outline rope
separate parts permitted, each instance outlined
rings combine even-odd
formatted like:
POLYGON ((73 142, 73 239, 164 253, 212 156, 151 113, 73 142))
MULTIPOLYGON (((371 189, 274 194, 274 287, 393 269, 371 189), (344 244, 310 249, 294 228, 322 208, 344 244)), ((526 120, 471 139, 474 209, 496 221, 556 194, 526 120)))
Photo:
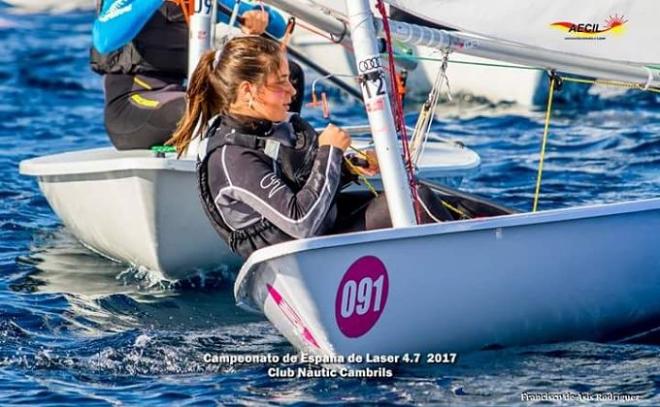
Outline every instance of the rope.
POLYGON ((443 61, 436 75, 433 86, 420 112, 414 131, 412 139, 412 153, 414 165, 417 165, 421 159, 431 128, 439 98, 443 82, 447 85, 447 95, 450 102, 452 101, 452 95, 448 77, 446 73, 449 51, 445 51, 443 61))
MULTIPOLYGON (((344 161, 347 165, 352 173, 357 176, 365 185, 372 194, 376 197, 378 197, 378 193, 375 188, 364 175, 362 175, 358 168, 354 165, 344 156, 344 161)), ((368 160, 368 155, 360 150, 355 148, 356 147, 349 146, 350 149, 356 152, 363 157, 368 160)))
MULTIPOLYGON (((585 79, 566 76, 560 76, 561 79, 566 81, 585 84, 615 87, 620 87, 645 91, 660 93, 660 88, 656 87, 646 86, 639 83, 611 80, 589 79, 585 79)), ((480 66, 503 68, 526 70, 538 70, 545 71, 545 69, 540 67, 533 67, 507 64, 487 63, 451 60, 450 64, 460 64, 480 66)), ((444 59, 429 57, 421 57, 413 55, 395 53, 394 56, 399 59, 422 60, 437 62, 443 62, 444 59)), ((653 65, 649 67, 655 68, 653 65)))
POLYGON ((470 215, 464 212, 448 203, 443 200, 440 200, 441 204, 448 209, 459 215, 463 219, 470 219, 471 217, 470 215))
POLYGON ((550 85, 545 119, 545 123, 541 149, 539 165, 538 169, 536 186, 533 204, 532 212, 536 212, 537 210, 539 196, 542 176, 543 167, 549 127, 552 109, 552 104, 555 85, 557 78, 556 74, 552 71, 550 78, 550 85))
MULTIPOLYGON (((527 66, 506 64, 488 63, 479 62, 463 61, 452 60, 451 63, 456 64, 461 64, 492 67, 507 68, 526 70, 539 70, 544 71, 544 68, 536 67, 531 67, 527 66)), ((438 62, 443 62, 444 56, 442 59, 430 57, 422 57, 414 55, 396 53, 393 55, 397 58, 402 59, 416 60, 438 62)))

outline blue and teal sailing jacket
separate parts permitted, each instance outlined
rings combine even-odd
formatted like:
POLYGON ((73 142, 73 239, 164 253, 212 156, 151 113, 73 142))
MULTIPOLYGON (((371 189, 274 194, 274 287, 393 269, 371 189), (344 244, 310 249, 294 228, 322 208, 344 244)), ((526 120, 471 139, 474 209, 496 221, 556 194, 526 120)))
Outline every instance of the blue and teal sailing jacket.
MULTIPOLYGON (((154 14, 165 2, 164 0, 107 0, 102 2, 97 18, 94 22, 92 31, 94 48, 101 54, 106 54, 117 50, 131 42, 143 28, 154 14)), ((286 29, 286 22, 282 15, 276 10, 267 6, 263 6, 269 15, 269 21, 266 31, 277 38, 283 37, 286 29)), ((217 22, 229 23, 230 15, 221 11, 234 9, 235 0, 218 0, 219 8, 217 22)), ((239 5, 239 16, 247 11, 262 8, 260 4, 242 0, 239 5)))

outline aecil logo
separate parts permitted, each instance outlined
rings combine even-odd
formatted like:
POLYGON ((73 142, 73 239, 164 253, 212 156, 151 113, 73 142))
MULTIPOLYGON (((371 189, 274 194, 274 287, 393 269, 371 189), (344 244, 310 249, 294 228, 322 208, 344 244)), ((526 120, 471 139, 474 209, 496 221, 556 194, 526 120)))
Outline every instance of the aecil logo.
POLYGON ((550 27, 557 29, 568 34, 568 36, 564 39, 586 39, 601 40, 606 39, 606 36, 623 34, 625 25, 628 21, 623 16, 615 15, 609 17, 601 27, 601 23, 591 22, 581 22, 577 23, 568 21, 562 21, 551 23, 550 27))

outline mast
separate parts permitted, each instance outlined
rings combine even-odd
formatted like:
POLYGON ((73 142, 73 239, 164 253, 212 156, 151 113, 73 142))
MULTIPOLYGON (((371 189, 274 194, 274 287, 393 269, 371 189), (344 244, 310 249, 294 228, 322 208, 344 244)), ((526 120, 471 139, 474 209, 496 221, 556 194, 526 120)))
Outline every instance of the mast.
POLYGON ((188 67, 188 78, 189 80, 197 65, 199 60, 203 54, 211 48, 211 41, 212 11, 213 9, 211 0, 194 0, 194 8, 193 13, 190 18, 189 27, 189 44, 188 67))
POLYGON ((394 228, 415 225, 416 219, 407 178, 403 164, 396 136, 396 131, 386 84, 384 71, 378 49, 374 27, 373 18, 367 0, 346 0, 348 15, 359 76, 364 100, 379 162, 388 206, 394 228))

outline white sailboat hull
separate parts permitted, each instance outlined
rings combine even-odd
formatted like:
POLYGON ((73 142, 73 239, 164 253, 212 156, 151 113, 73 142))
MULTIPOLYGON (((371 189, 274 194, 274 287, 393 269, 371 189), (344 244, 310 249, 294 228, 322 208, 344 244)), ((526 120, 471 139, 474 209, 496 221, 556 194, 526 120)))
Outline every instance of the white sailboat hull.
POLYGON ((111 259, 164 272, 171 279, 185 278, 198 269, 226 264, 237 266, 241 262, 219 238, 207 219, 197 196, 194 161, 157 158, 149 151, 118 152, 111 147, 43 157, 21 163, 21 173, 37 176, 40 188, 54 211, 70 231, 87 247, 111 259))
POLYGON ((402 354, 408 352, 465 352, 496 346, 513 346, 569 340, 598 340, 633 332, 644 324, 660 320, 660 253, 657 249, 657 234, 660 229, 660 198, 645 201, 558 210, 369 232, 291 242, 256 251, 245 263, 236 281, 235 293, 238 304, 245 308, 263 312, 285 337, 299 349, 323 355, 361 353, 402 354), (358 286, 369 272, 371 280, 360 295, 345 287, 352 278, 358 286), (387 275, 386 289, 376 284, 378 273, 387 275), (368 266, 356 267, 366 257, 377 258, 368 266), (379 311, 375 312, 377 296, 379 311))
MULTIPOLYGON (((233 254, 213 229, 203 211, 197 191, 194 159, 176 159, 172 157, 157 157, 149 150, 117 151, 110 147, 52 155, 23 161, 20 166, 20 173, 37 177, 41 190, 55 212, 69 230, 87 247, 111 259, 162 272, 167 279, 179 279, 188 277, 200 269, 207 269, 223 265, 238 267, 242 260, 233 254)), ((475 170, 479 165, 479 157, 473 151, 448 143, 431 143, 426 149, 422 164, 422 174, 457 184, 465 174, 475 170)), ((376 187, 381 184, 375 179, 376 187)))

